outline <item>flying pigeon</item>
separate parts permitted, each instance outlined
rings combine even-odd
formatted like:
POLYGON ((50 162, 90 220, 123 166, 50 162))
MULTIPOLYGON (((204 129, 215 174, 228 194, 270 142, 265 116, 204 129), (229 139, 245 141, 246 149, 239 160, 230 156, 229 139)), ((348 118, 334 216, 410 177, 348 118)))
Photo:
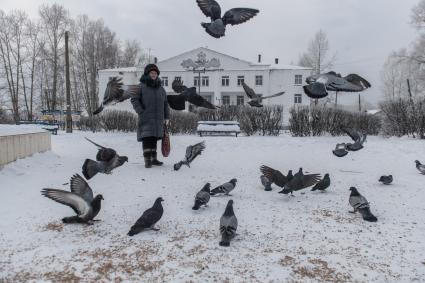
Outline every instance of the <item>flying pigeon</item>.
POLYGON ((238 222, 233 210, 233 200, 229 200, 225 210, 224 213, 220 219, 220 231, 222 238, 219 244, 221 246, 226 246, 226 247, 230 246, 230 240, 234 238, 235 237, 238 224, 238 222))
POLYGON ((210 23, 201 23, 202 27, 204 27, 207 33, 215 38, 219 38, 225 35, 225 30, 227 24, 235 25, 243 23, 247 21, 258 14, 260 10, 248 8, 235 8, 228 10, 221 18, 221 7, 216 1, 212 0, 197 0, 197 4, 206 17, 212 18, 210 23))
POLYGON ((123 85, 122 78, 114 77, 109 80, 109 81, 105 90, 104 96, 103 100, 101 104, 93 113, 93 115, 96 115, 103 111, 104 107, 108 105, 117 103, 122 102, 132 97, 138 96, 140 92, 140 85, 123 85))
POLYGON ((145 229, 150 229, 156 231, 160 230, 156 228, 154 228, 154 226, 161 218, 163 214, 163 207, 161 203, 163 201, 165 201, 160 197, 158 197, 155 201, 154 205, 151 208, 147 209, 131 228, 127 235, 132 236, 137 234, 141 232, 145 229))
POLYGON ((356 92, 360 92, 366 89, 371 87, 371 85, 368 81, 356 74, 350 74, 345 77, 340 77, 342 76, 332 71, 330 72, 311 76, 307 77, 306 81, 307 85, 303 86, 305 94, 311 98, 318 99, 326 97, 329 93, 326 91, 356 92))
POLYGON ((357 151, 363 148, 363 145, 366 140, 367 135, 366 134, 362 134, 357 131, 353 129, 346 128, 342 128, 342 129, 346 134, 350 136, 350 138, 355 142, 353 143, 347 143, 346 145, 346 149, 349 151, 357 151))
POLYGON ((388 185, 392 183, 393 181, 393 177, 392 175, 384 176, 386 175, 382 176, 381 176, 379 180, 379 182, 381 182, 386 185, 388 185))
POLYGON ((422 163, 417 160, 415 160, 416 166, 417 169, 420 173, 425 174, 425 165, 421 164, 422 163))
POLYGON ((346 144, 344 143, 339 143, 341 144, 337 144, 335 150, 332 151, 335 156, 339 157, 343 157, 348 154, 348 151, 346 149, 346 144))
POLYGON ((285 184, 283 189, 279 193, 285 194, 289 194, 289 193, 293 194, 293 191, 297 191, 314 185, 319 182, 321 178, 319 174, 312 174, 304 175, 301 167, 298 172, 294 175, 291 181, 290 181, 285 184))
POLYGON ((242 82, 242 85, 244 90, 246 94, 250 99, 247 103, 251 106, 254 107, 263 107, 262 102, 263 99, 266 99, 280 96, 284 94, 286 92, 281 92, 268 96, 261 96, 256 94, 253 89, 248 86, 245 82, 242 82))
POLYGON ((261 173, 272 183, 276 184, 278 186, 283 188, 286 183, 291 179, 292 179, 292 170, 289 171, 287 176, 284 175, 279 171, 264 165, 263 164, 260 168, 261 173))
POLYGON ((186 166, 190 167, 190 163, 199 155, 200 155, 205 148, 205 141, 201 141, 203 142, 197 143, 198 144, 188 146, 186 149, 185 159, 175 164, 174 165, 174 170, 179 170, 183 164, 188 165, 186 166))
POLYGON ((350 187, 351 195, 350 193, 349 201, 350 205, 354 208, 353 212, 350 211, 350 213, 354 213, 358 211, 362 216, 364 220, 371 222, 376 222, 377 218, 371 213, 369 204, 365 197, 364 197, 359 193, 355 187, 350 187))
POLYGON ((206 206, 210 199, 210 183, 206 183, 202 189, 197 193, 195 197, 195 201, 194 205, 192 209, 194 210, 198 210, 202 205, 206 206))
POLYGON ((314 191, 319 190, 323 192, 324 191, 330 186, 330 178, 328 173, 327 172, 324 176, 324 178, 315 185, 311 190, 312 191, 314 191))
POLYGON ((271 185, 272 183, 270 181, 265 175, 261 175, 260 178, 262 184, 265 188, 265 191, 270 191, 272 190, 271 185))
POLYGON ((84 179, 78 174, 76 174, 71 177, 70 184, 71 192, 57 189, 45 188, 41 191, 42 195, 62 204, 66 205, 72 208, 77 215, 76 216, 66 217, 61 220, 65 223, 85 223, 91 225, 101 208, 101 200, 103 200, 103 196, 99 194, 93 197, 93 191, 84 179))
POLYGON ((107 148, 100 145, 94 142, 87 138, 85 138, 99 148, 96 158, 97 162, 90 159, 86 159, 84 163, 82 168, 82 172, 86 179, 90 179, 98 173, 112 174, 111 173, 112 170, 124 164, 124 162, 128 162, 128 156, 119 156, 115 150, 111 148, 107 148))
POLYGON ((203 97, 196 92, 196 87, 187 88, 180 80, 174 80, 172 83, 172 89, 179 95, 167 95, 167 100, 170 107, 175 110, 185 110, 185 102, 187 101, 192 104, 196 106, 205 108, 210 109, 216 109, 216 106, 215 106, 209 102, 203 97))
POLYGON ((230 192, 234 189, 236 185, 237 179, 234 178, 229 181, 211 190, 210 195, 214 195, 221 194, 229 195, 230 192))

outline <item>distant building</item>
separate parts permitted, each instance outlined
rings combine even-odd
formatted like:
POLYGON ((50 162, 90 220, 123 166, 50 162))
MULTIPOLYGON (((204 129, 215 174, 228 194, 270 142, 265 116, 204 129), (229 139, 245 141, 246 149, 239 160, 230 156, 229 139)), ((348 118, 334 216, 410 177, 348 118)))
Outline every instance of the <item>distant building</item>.
MULTIPOLYGON (((272 64, 262 63, 260 54, 256 63, 243 60, 205 48, 201 47, 156 63, 161 71, 160 77, 168 94, 173 94, 171 84, 174 79, 180 79, 189 87, 193 86, 200 87, 200 94, 215 105, 239 105, 246 104, 248 98, 244 92, 240 82, 244 81, 259 94, 270 95, 278 92, 285 91, 284 95, 275 98, 264 100, 264 104, 282 105, 284 109, 284 120, 286 124, 289 116, 289 109, 295 105, 310 105, 310 100, 304 93, 302 86, 306 78, 311 72, 311 68, 281 64, 277 58, 272 64), (206 72, 198 74, 194 69, 203 71, 205 66, 206 72)), ((101 100, 109 78, 116 76, 123 77, 124 84, 137 84, 143 70, 135 67, 128 68, 108 69, 99 71, 99 89, 101 100)), ((126 102, 113 106, 118 109, 127 110, 132 110, 130 103, 126 102)))

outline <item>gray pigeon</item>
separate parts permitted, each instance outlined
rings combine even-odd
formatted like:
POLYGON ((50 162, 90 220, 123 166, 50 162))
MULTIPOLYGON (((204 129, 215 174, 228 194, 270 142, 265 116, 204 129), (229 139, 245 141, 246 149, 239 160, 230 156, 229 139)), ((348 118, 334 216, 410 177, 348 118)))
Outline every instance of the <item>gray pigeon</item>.
POLYGON ((111 174, 112 170, 123 165, 125 161, 128 162, 128 156, 119 156, 115 150, 111 148, 107 148, 100 145, 94 142, 87 138, 85 138, 99 148, 98 152, 96 156, 96 161, 90 159, 86 159, 82 167, 82 172, 86 179, 89 180, 98 173, 111 174))
POLYGON ((163 208, 161 202, 164 201, 161 197, 158 197, 155 201, 154 205, 151 208, 147 209, 131 228, 127 235, 130 236, 136 235, 146 229, 148 229, 157 231, 160 229, 154 228, 154 226, 161 218, 163 214, 163 208))
POLYGON ((195 202, 193 207, 191 208, 194 210, 198 210, 202 205, 206 206, 210 199, 210 183, 206 183, 202 189, 196 194, 195 198, 195 202))
POLYGON ((339 157, 343 157, 347 155, 348 153, 348 151, 346 149, 346 144, 344 143, 340 143, 336 145, 335 150, 332 151, 335 156, 339 157))
POLYGON ((61 220, 65 223, 85 223, 91 225, 101 208, 101 200, 103 200, 103 196, 99 194, 93 197, 93 191, 84 179, 78 174, 76 174, 71 177, 70 184, 71 192, 55 189, 45 188, 41 191, 42 195, 62 204, 66 205, 72 208, 77 215, 70 217, 66 217, 61 220))
POLYGON ((280 96, 284 94, 286 92, 281 92, 268 96, 263 96, 257 95, 253 89, 248 86, 245 82, 242 82, 242 85, 244 90, 246 94, 250 99, 247 103, 251 106, 254 107, 263 107, 262 102, 263 99, 266 99, 280 96))
POLYGON ((306 81, 307 85, 303 86, 305 94, 311 98, 318 99, 326 97, 328 95, 328 91, 355 92, 360 92, 366 89, 371 87, 371 85, 368 81, 356 74, 350 74, 345 77, 341 77, 341 75, 332 71, 330 72, 311 76, 307 77, 306 81))
POLYGON ((347 143, 346 145, 346 149, 349 151, 357 151, 363 148, 363 145, 366 140, 367 135, 366 134, 362 134, 357 131, 353 129, 345 128, 341 129, 348 135, 349 135, 354 142, 355 143, 347 143))
POLYGON ((421 164, 422 163, 417 160, 415 160, 416 166, 417 169, 420 173, 425 174, 425 165, 421 164))
POLYGON ((93 115, 96 115, 103 111, 104 107, 108 105, 121 102, 126 100, 132 97, 137 97, 140 93, 140 85, 123 85, 122 78, 114 77, 109 80, 109 81, 105 90, 104 96, 103 100, 101 104, 93 113, 93 115))
POLYGON ((185 104, 186 101, 196 106, 214 110, 218 108, 210 103, 203 97, 196 92, 196 87, 186 88, 181 80, 174 80, 172 83, 172 89, 179 95, 167 95, 167 100, 170 107, 175 110, 184 110, 186 105, 185 104))
POLYGON ((379 182, 381 182, 386 185, 388 185, 392 183, 393 181, 393 177, 394 176, 390 175, 387 176, 384 175, 380 177, 379 182))
POLYGON ((190 163, 199 155, 200 155, 205 148, 205 141, 201 141, 203 142, 197 143, 198 144, 188 146, 186 149, 185 159, 175 164, 174 165, 174 170, 179 170, 183 164, 189 167, 190 167, 190 163))
POLYGON ((293 192, 293 191, 297 191, 314 185, 319 182, 321 178, 319 174, 311 174, 305 175, 304 176, 303 171, 301 167, 298 172, 294 175, 291 181, 287 182, 284 186, 283 190, 278 193, 287 194, 291 193, 292 196, 293 192))
POLYGON ((207 33, 216 38, 219 38, 225 35, 225 30, 227 24, 235 25, 243 23, 247 21, 258 14, 260 10, 248 8, 235 8, 228 10, 221 18, 221 7, 216 1, 212 0, 196 0, 197 4, 206 17, 212 18, 210 23, 201 23, 202 27, 204 27, 207 33))
POLYGON ((214 195, 221 194, 230 195, 229 193, 234 189, 236 185, 237 179, 233 178, 228 182, 221 185, 211 190, 210 195, 214 195))
POLYGON ((260 168, 261 173, 272 183, 273 183, 280 187, 284 187, 285 184, 293 177, 292 174, 292 170, 289 170, 288 175, 286 176, 284 175, 279 171, 267 166, 263 165, 260 168))
POLYGON ((330 178, 328 173, 327 172, 324 176, 324 178, 315 185, 311 190, 311 191, 315 191, 318 190, 323 192, 324 191, 330 186, 330 178))
POLYGON ((350 195, 349 200, 350 205, 353 207, 354 211, 352 212, 350 210, 350 213, 355 213, 358 211, 362 216, 364 220, 371 222, 376 222, 377 218, 371 213, 369 204, 366 198, 359 193, 358 190, 354 187, 350 187, 350 191, 351 191, 350 195))
POLYGON ((265 175, 261 175, 260 178, 262 184, 265 188, 265 191, 270 191, 272 190, 271 185, 272 183, 270 181, 265 175))
POLYGON ((233 209, 233 200, 229 200, 224 213, 220 219, 220 232, 222 237, 220 242, 219 243, 220 246, 226 246, 226 247, 230 246, 230 240, 234 238, 236 236, 236 232, 238 224, 238 222, 233 209))

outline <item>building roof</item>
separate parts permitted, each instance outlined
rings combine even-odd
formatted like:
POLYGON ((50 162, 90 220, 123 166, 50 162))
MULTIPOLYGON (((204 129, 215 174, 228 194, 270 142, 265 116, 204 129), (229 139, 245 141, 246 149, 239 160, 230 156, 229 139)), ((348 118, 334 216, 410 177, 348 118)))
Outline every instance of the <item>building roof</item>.
MULTIPOLYGON (((158 64, 161 64, 177 58, 186 54, 190 54, 194 52, 208 51, 216 54, 222 56, 228 57, 232 59, 246 64, 253 68, 257 67, 262 69, 279 70, 311 70, 311 68, 279 63, 278 64, 270 63, 272 64, 259 63, 255 63, 237 58, 205 47, 199 47, 188 51, 166 59, 158 62, 158 64)), ((127 67, 125 68, 121 68, 109 69, 99 70, 99 72, 132 72, 143 71, 139 68, 135 67, 127 67)))

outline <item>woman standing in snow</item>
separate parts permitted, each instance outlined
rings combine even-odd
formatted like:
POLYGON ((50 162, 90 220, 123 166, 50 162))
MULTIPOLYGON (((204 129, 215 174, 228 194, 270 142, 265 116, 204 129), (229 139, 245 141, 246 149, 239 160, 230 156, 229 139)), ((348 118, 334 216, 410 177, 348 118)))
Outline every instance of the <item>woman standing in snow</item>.
POLYGON ((157 141, 163 137, 164 131, 164 125, 169 123, 169 110, 165 88, 162 87, 159 77, 160 72, 158 68, 155 64, 148 64, 145 68, 142 76, 140 80, 141 91, 139 96, 130 99, 134 109, 138 115, 137 140, 143 144, 143 154, 146 168, 150 168, 154 165, 161 166, 163 163, 157 160, 157 141))

